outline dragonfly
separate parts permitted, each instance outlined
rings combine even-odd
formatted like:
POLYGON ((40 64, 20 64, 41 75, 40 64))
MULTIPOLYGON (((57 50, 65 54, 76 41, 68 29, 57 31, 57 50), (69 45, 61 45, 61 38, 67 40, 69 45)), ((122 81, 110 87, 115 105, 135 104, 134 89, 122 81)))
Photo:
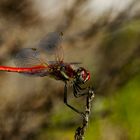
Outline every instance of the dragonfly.
POLYGON ((62 44, 63 38, 63 33, 54 32, 50 32, 43 38, 42 38, 36 46, 29 48, 24 48, 19 51, 16 55, 14 59, 14 64, 15 62, 16 67, 6 66, 0 66, 0 71, 4 71, 11 72, 21 73, 25 75, 34 76, 39 76, 41 77, 48 76, 57 80, 60 80, 64 82, 64 103, 70 108, 76 112, 82 115, 84 113, 80 111, 68 103, 67 94, 68 89, 67 86, 68 82, 72 82, 73 93, 75 97, 80 97, 85 95, 87 93, 81 91, 85 90, 87 88, 83 88, 83 86, 86 82, 90 80, 90 75, 89 71, 84 68, 79 66, 80 63, 74 62, 64 62, 64 56, 62 44))

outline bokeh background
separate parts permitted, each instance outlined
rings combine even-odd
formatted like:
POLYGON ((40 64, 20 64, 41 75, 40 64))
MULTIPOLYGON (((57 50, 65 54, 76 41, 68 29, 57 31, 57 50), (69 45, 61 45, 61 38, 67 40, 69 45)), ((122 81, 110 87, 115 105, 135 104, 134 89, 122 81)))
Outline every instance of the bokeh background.
MULTIPOLYGON (((63 45, 65 61, 82 62, 82 66, 89 70, 91 74, 91 80, 87 85, 93 85, 95 90, 96 96, 93 103, 93 106, 88 129, 85 136, 85 140, 140 140, 140 0, 51 0, 0 0, 0 65, 14 66, 13 59, 17 51, 25 47, 33 47, 46 33, 54 31, 63 31, 64 35, 63 45)), ((75 130, 81 123, 81 117, 75 113, 63 104, 63 83, 46 77, 27 77, 16 73, 0 72, 0 140, 72 140, 74 135, 75 130)), ((72 96, 71 87, 69 87, 69 102, 83 110, 84 98, 76 99, 72 96)))

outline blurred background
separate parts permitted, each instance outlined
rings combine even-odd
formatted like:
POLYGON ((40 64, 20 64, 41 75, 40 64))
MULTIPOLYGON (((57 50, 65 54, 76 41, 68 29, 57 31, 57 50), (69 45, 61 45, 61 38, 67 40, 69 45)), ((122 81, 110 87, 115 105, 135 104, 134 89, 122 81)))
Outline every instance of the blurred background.
MULTIPOLYGON (((64 53, 64 61, 82 62, 82 66, 89 70, 91 74, 91 81, 87 84, 94 86, 96 97, 93 102, 92 112, 88 128, 85 136, 85 140, 140 140, 140 54, 140 0, 127 0, 123 1, 119 0, 21 0, 0 0, 0 65, 14 66, 13 59, 17 51, 25 47, 33 47, 46 33, 54 31, 63 31, 64 35, 63 45, 64 53)), ((16 73, 0 72, 0 140, 72 140, 74 135, 75 130, 81 123, 81 117, 75 113, 63 104, 63 83, 46 77, 27 77, 16 73)), ((84 98, 75 99, 72 95, 72 90, 69 86, 69 102, 82 110, 84 102, 84 98)))

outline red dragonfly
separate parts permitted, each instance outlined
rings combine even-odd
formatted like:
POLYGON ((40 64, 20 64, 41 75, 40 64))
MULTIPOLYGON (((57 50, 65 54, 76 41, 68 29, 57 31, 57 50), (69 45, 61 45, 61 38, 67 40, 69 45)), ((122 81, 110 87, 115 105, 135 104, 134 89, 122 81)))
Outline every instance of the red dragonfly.
POLYGON ((85 95, 85 93, 81 93, 82 90, 85 90, 80 86, 82 85, 90 79, 90 73, 86 69, 82 67, 78 67, 78 63, 67 63, 63 61, 63 56, 62 42, 63 38, 62 37, 63 33, 52 32, 50 33, 49 33, 40 41, 38 45, 32 48, 25 48, 20 50, 15 57, 14 62, 15 60, 16 67, 2 66, 0 66, 0 71, 14 72, 21 73, 26 75, 41 76, 41 77, 48 76, 55 78, 56 80, 60 80, 64 82, 65 83, 64 90, 64 103, 73 110, 77 112, 78 113, 82 114, 83 113, 79 111, 67 103, 67 82, 71 80, 73 87, 73 93, 75 97, 79 97, 85 95))

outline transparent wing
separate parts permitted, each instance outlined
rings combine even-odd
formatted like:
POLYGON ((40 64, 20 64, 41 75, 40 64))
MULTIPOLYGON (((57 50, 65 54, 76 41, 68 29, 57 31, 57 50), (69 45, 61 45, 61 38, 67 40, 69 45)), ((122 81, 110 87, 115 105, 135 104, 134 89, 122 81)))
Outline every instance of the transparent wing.
POLYGON ((38 50, 35 48, 25 48, 21 50, 20 50, 19 54, 18 52, 14 59, 15 65, 20 68, 30 68, 26 71, 25 71, 21 73, 27 76, 47 76, 49 74, 49 70, 47 66, 48 65, 45 60, 46 60, 42 55, 42 53, 38 50))
POLYGON ((45 59, 44 57, 40 51, 41 50, 39 50, 35 48, 25 48, 21 50, 20 50, 19 54, 18 52, 14 59, 15 65, 18 67, 30 67, 44 65, 48 63, 46 63, 47 61, 45 63, 45 59))
POLYGON ((52 59, 50 59, 54 61, 54 58, 56 62, 57 61, 62 61, 64 56, 63 52, 62 43, 62 33, 52 32, 48 34, 39 42, 38 47, 40 49, 44 51, 45 51, 49 58, 53 58, 52 59))
POLYGON ((62 35, 59 33, 54 32, 47 34, 39 43, 36 48, 27 48, 21 49, 19 53, 18 52, 14 60, 16 66, 21 67, 30 67, 44 65, 48 65, 52 63, 56 63, 63 60, 63 50, 61 46, 62 40, 62 35))

